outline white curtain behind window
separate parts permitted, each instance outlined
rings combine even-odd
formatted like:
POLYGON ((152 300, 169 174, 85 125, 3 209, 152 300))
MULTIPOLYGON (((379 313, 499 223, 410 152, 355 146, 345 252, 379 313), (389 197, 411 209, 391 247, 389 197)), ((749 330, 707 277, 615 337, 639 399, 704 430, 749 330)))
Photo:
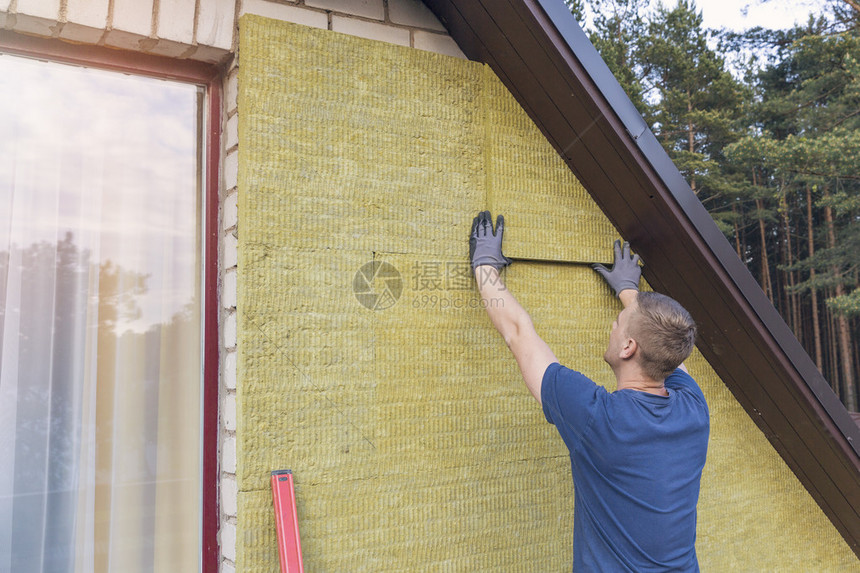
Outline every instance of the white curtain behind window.
POLYGON ((33 61, 0 55, 0 571, 195 571, 199 568, 201 515, 201 386, 199 110, 201 93, 199 87, 33 61))

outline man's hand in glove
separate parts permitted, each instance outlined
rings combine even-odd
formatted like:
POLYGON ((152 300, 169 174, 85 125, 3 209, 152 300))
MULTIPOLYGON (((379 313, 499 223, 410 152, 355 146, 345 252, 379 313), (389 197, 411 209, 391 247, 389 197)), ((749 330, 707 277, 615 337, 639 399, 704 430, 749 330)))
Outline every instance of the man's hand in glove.
POLYGON ((631 255, 629 242, 624 242, 622 246, 619 240, 616 240, 614 244, 614 262, 611 270, 600 264, 592 264, 592 268, 602 276, 619 297, 624 290, 631 289, 638 292, 641 273, 641 269, 639 265, 640 257, 637 255, 631 255))
POLYGON ((513 262, 503 255, 501 249, 504 227, 504 216, 498 215, 495 233, 493 229, 492 217, 489 211, 482 211, 473 221, 469 242, 470 248, 470 260, 473 271, 477 266, 488 265, 499 270, 513 262))

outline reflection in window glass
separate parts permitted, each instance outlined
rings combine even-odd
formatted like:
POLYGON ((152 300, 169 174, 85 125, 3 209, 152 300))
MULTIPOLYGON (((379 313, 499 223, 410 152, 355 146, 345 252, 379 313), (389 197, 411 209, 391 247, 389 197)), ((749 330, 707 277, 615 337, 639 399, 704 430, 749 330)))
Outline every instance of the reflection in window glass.
POLYGON ((202 87, 0 55, 0 426, 0 571, 193 571, 199 569, 201 514, 201 157, 200 118, 202 87))

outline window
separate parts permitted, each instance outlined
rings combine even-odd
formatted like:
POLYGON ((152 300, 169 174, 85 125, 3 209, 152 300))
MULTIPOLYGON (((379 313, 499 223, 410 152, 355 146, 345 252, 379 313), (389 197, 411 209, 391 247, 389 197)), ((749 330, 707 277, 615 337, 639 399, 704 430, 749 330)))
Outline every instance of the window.
POLYGON ((30 59, 0 54, 0 262, 0 460, 0 571, 191 571, 200 569, 207 528, 212 531, 214 487, 208 490, 206 431, 208 414, 204 370, 204 317, 208 315, 205 229, 207 225, 205 145, 205 86, 30 59))

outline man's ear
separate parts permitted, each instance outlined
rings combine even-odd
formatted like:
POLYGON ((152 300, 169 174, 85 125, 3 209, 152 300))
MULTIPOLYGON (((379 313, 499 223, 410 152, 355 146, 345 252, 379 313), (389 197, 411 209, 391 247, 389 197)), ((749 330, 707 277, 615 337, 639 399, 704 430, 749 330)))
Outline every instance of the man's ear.
POLYGON ((625 341, 621 349, 619 354, 622 359, 628 359, 633 357, 638 349, 638 343, 632 338, 628 337, 625 341))

